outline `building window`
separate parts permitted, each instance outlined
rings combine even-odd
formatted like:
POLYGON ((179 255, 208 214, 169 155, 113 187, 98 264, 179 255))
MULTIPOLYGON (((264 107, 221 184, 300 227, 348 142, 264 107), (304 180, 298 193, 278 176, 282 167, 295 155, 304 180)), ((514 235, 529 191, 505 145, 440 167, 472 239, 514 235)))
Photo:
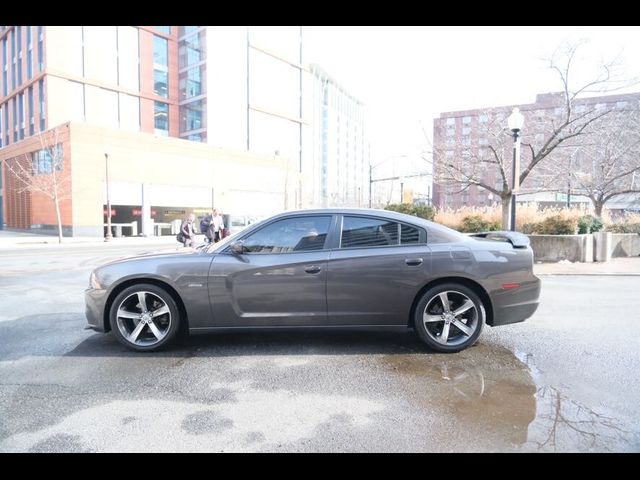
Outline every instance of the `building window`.
POLYGON ((13 141, 14 143, 18 141, 18 118, 17 103, 17 99, 15 95, 12 100, 13 112, 13 141))
POLYGON ((39 83, 39 100, 40 122, 40 132, 44 132, 45 128, 45 99, 44 84, 44 80, 40 78, 39 83))
POLYGON ((204 60, 204 47, 205 43, 204 39, 205 35, 204 31, 197 34, 188 36, 180 41, 179 46, 179 67, 182 69, 198 63, 204 60))
POLYGON ((43 38, 44 34, 43 30, 43 26, 38 26, 38 67, 41 72, 44 68, 44 60, 43 62, 44 55, 44 51, 43 38))
POLYGON ((155 94, 163 97, 168 98, 168 43, 167 39, 154 35, 153 44, 154 91, 155 94))
POLYGON ((5 145, 8 145, 10 142, 10 136, 9 115, 9 103, 7 102, 4 107, 4 117, 5 145))
POLYGON ((181 37, 187 35, 196 31, 200 28, 202 28, 199 26, 179 26, 178 28, 179 36, 181 37))
POLYGON ((24 93, 20 93, 18 96, 19 121, 19 140, 22 140, 24 138, 25 116, 24 93))
POLYGON ((30 136, 34 135, 34 116, 35 118, 34 110, 33 87, 34 86, 30 86, 28 90, 28 105, 29 111, 28 109, 29 127, 29 134, 30 136))
POLYGON ((8 65, 7 36, 2 41, 2 55, 3 53, 2 71, 3 95, 6 96, 8 95, 8 65))
POLYGON ((189 98, 198 96, 204 93, 203 87, 205 84, 205 65, 201 65, 180 73, 179 85, 180 89, 180 99, 184 100, 189 98))
POLYGON ((172 34, 171 33, 171 26, 155 26, 155 29, 161 33, 168 35, 172 34))
POLYGON ((463 127, 462 131, 462 135, 469 135, 471 132, 471 128, 469 127, 463 127))
POLYGON ((446 124, 449 126, 455 126, 455 118, 447 118, 446 120, 446 124))
POLYGON ((63 171, 63 150, 61 144, 57 144, 53 149, 43 149, 32 153, 32 157, 33 171, 35 175, 52 173, 54 166, 56 171, 63 171), (51 154, 53 151, 53 158, 51 154))
POLYGON ((617 102, 616 103, 616 108, 619 109, 624 109, 627 107, 628 103, 629 102, 623 101, 619 101, 617 102))
POLYGON ((165 98, 169 97, 168 96, 168 72, 160 70, 154 69, 154 93, 165 98))
POLYGON ((466 116, 462 118, 462 123, 467 125, 471 123, 471 118, 470 116, 466 116))
POLYGON ((485 146, 489 144, 489 143, 488 139, 484 138, 480 138, 478 142, 479 144, 485 146))
POLYGON ((195 130, 201 129, 206 127, 205 102, 201 100, 194 101, 180 107, 180 133, 184 133, 195 130))
POLYGON ((17 77, 16 76, 16 48, 15 27, 10 33, 11 48, 12 68, 12 89, 16 89, 17 85, 16 84, 17 77))
POLYGON ((168 117, 169 109, 169 105, 165 103, 156 101, 154 104, 154 121, 155 133, 162 135, 167 136, 169 132, 169 121, 168 117))
POLYGON ((478 116, 479 123, 487 123, 489 119, 489 118, 488 114, 482 114, 478 116))
POLYGON ((19 87, 22 83, 22 26, 16 26, 15 28, 17 32, 17 56, 16 60, 17 76, 17 84, 19 87))
POLYGON ((32 42, 32 29, 31 25, 26 27, 27 31, 27 78, 30 79, 33 77, 33 58, 32 51, 33 53, 32 42))

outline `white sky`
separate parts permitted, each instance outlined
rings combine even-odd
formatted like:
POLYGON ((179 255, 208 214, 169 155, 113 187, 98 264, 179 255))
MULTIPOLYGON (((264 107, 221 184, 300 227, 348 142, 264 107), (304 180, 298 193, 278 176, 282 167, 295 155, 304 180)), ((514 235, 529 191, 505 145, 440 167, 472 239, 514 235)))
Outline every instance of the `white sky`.
POLYGON ((628 76, 640 76, 640 27, 304 27, 304 53, 306 61, 319 64, 351 93, 367 105, 369 136, 372 143, 372 163, 376 164, 389 156, 406 154, 413 155, 422 147, 421 121, 431 133, 434 119, 440 112, 533 102, 536 94, 561 90, 558 78, 546 66, 543 59, 552 55, 563 41, 589 40, 582 51, 586 62, 592 63, 601 58, 609 60, 619 55, 628 76))

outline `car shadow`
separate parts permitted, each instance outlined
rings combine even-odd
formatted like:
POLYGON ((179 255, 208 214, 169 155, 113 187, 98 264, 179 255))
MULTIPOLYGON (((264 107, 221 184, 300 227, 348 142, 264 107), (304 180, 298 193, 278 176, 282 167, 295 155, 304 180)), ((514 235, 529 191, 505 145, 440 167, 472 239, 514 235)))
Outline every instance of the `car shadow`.
POLYGON ((376 330, 356 331, 313 331, 286 330, 282 331, 220 332, 178 338, 174 343, 161 351, 153 352, 134 352, 121 345, 112 333, 105 334, 97 333, 87 338, 64 356, 103 357, 137 357, 141 356, 162 357, 213 357, 269 355, 338 355, 423 353, 438 354, 423 344, 412 331, 380 331, 376 330))

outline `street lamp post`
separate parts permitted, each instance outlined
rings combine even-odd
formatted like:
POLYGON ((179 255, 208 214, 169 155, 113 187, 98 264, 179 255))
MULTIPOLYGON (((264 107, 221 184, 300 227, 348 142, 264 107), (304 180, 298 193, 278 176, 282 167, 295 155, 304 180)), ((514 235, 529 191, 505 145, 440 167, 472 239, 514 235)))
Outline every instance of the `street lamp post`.
POLYGON ((510 231, 516 231, 516 198, 519 188, 519 171, 520 149, 520 132, 524 123, 524 116, 520 113, 519 108, 515 107, 508 119, 508 126, 512 133, 514 141, 513 147, 512 184, 511 210, 510 215, 510 231))
POLYGON ((106 242, 112 240, 111 223, 111 207, 109 193, 109 180, 108 157, 108 153, 105 153, 105 160, 106 182, 106 186, 107 208, 107 230, 104 241, 106 242))

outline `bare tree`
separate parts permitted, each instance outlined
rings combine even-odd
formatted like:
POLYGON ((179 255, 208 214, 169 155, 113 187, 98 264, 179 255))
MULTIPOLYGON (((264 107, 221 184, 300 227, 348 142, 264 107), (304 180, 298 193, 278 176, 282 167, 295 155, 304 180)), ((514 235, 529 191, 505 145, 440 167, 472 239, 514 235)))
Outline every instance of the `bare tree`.
POLYGON ((64 170, 64 154, 62 146, 61 131, 59 126, 46 132, 38 134, 42 150, 5 161, 8 173, 18 181, 19 186, 17 191, 21 193, 26 192, 42 195, 51 200, 55 209, 58 229, 58 239, 62 244, 62 224, 60 206, 61 202, 70 198, 71 194, 71 181, 69 172, 64 170))
MULTIPOLYGON (((558 147, 581 145, 593 133, 598 122, 614 111, 613 107, 606 107, 580 100, 586 94, 596 92, 609 92, 628 86, 635 82, 619 80, 617 73, 618 60, 600 64, 592 79, 584 82, 576 87, 572 86, 575 59, 582 43, 562 46, 549 60, 549 66, 557 75, 562 86, 561 92, 548 95, 549 104, 542 109, 521 111, 526 119, 522 138, 521 165, 518 182, 524 192, 533 192, 547 190, 553 187, 558 177, 557 169, 547 160, 557 153, 558 147)), ((434 163, 434 175, 438 182, 458 186, 456 194, 476 185, 482 187, 501 199, 503 226, 507 228, 511 198, 514 192, 512 182, 512 151, 513 141, 506 125, 506 117, 510 112, 503 108, 489 109, 479 117, 479 126, 474 132, 478 138, 478 148, 473 147, 470 136, 465 139, 451 134, 444 125, 434 135, 433 159, 434 163)))
POLYGON ((640 111, 635 108, 615 112, 598 122, 597 128, 589 143, 576 150, 575 160, 568 170, 573 184, 578 188, 576 194, 588 197, 593 204, 596 216, 601 217, 603 208, 606 203, 614 198, 628 194, 640 193, 640 111))

